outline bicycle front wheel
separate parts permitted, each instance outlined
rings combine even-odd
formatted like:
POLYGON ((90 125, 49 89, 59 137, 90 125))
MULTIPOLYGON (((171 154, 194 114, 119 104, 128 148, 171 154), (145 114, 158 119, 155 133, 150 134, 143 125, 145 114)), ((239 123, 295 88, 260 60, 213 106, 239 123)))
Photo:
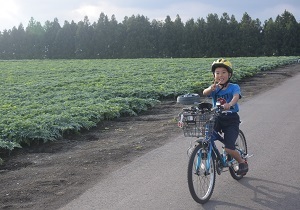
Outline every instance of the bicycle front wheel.
POLYGON ((191 155, 189 160, 187 173, 188 177, 188 185, 190 193, 193 199, 197 202, 201 204, 205 203, 209 200, 212 195, 214 189, 216 176, 215 166, 215 162, 212 157, 207 158, 207 150, 203 149, 201 145, 197 145, 191 155))

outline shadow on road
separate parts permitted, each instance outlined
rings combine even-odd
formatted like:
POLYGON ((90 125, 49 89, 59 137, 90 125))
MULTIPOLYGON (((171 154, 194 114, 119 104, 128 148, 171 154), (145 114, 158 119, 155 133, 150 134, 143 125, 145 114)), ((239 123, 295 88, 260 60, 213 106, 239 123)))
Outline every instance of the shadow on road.
MULTIPOLYGON (((239 182, 247 188, 253 190, 253 196, 252 200, 257 203, 267 208, 274 209, 300 209, 300 187, 296 186, 290 185, 286 179, 286 184, 280 183, 279 182, 251 177, 246 177, 239 182)), ((270 179, 274 179, 272 176, 270 179)))

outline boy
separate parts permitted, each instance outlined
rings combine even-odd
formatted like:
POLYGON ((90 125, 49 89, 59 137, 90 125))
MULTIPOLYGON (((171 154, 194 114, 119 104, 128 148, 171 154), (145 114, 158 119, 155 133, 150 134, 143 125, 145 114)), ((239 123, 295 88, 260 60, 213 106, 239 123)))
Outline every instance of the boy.
POLYGON ((219 101, 225 110, 229 110, 233 113, 222 114, 216 119, 218 131, 222 131, 224 134, 224 139, 225 151, 239 163, 239 168, 237 172, 238 175, 245 175, 248 171, 248 164, 242 159, 240 155, 235 149, 235 142, 237 138, 239 133, 239 129, 240 119, 238 114, 239 108, 238 101, 241 96, 240 87, 236 84, 230 83, 230 79, 233 73, 232 64, 227 60, 222 58, 213 62, 211 68, 214 78, 214 83, 203 91, 203 95, 212 97, 213 101, 213 105, 216 106, 216 102, 219 101))

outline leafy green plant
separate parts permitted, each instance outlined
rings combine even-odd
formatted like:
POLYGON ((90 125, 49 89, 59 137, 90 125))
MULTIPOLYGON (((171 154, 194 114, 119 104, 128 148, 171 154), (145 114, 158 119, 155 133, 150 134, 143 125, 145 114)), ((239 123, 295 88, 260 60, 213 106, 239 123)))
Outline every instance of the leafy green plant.
MULTIPOLYGON (((31 141, 38 140, 49 141, 56 140, 62 137, 64 133, 71 131, 79 131, 83 128, 88 129, 107 119, 117 118, 123 115, 134 115, 156 105, 162 98, 174 98, 179 95, 189 92, 198 92, 212 82, 212 76, 210 70, 210 65, 215 58, 187 58, 185 59, 150 59, 96 60, 34 60, 0 61, 1 69, 0 74, 1 78, 0 83, 0 148, 11 150, 25 143, 30 144, 31 141)), ((243 78, 252 76, 258 72, 289 64, 297 59, 297 57, 264 57, 252 58, 230 58, 234 68, 234 80, 237 81, 243 78)))

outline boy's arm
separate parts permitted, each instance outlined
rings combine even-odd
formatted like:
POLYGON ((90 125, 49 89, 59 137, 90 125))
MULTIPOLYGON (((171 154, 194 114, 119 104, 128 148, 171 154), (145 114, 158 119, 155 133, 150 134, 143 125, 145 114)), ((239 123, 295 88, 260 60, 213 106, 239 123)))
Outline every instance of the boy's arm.
POLYGON ((203 90, 203 95, 207 96, 208 95, 209 95, 215 90, 217 86, 216 81, 214 81, 214 83, 210 86, 207 88, 203 90))
POLYGON ((240 95, 239 94, 235 94, 232 99, 229 103, 224 104, 224 108, 225 110, 229 110, 230 108, 231 107, 235 105, 238 101, 240 97, 240 95))
POLYGON ((210 95, 213 90, 212 89, 210 85, 209 87, 203 90, 203 95, 206 96, 210 95))

